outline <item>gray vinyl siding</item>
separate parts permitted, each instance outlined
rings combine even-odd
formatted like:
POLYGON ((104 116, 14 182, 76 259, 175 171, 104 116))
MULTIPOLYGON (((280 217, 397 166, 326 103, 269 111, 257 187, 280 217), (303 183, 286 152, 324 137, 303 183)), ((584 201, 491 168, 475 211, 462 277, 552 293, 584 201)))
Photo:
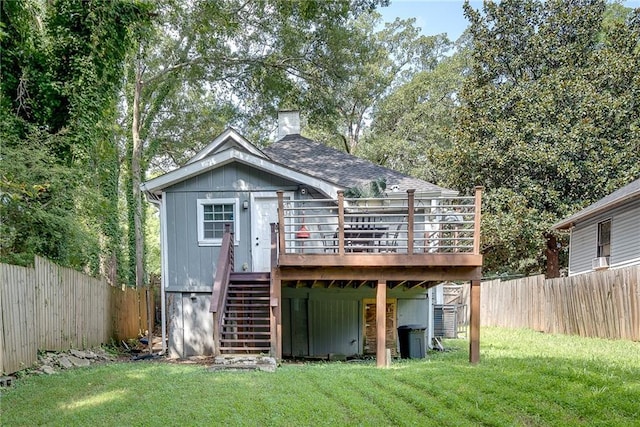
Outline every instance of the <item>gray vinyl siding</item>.
POLYGON ((635 202, 616 208, 576 225, 571 234, 569 265, 569 274, 573 275, 592 271, 592 261, 597 255, 597 237, 598 223, 611 218, 611 248, 610 267, 627 265, 633 261, 640 262, 640 200, 635 202))
POLYGON ((578 274, 582 272, 591 271, 592 260, 597 254, 597 222, 572 229, 570 246, 569 271, 569 275, 578 274))
POLYGON ((249 199, 252 191, 264 191, 289 190, 297 188, 297 184, 272 175, 261 172, 238 163, 232 163, 184 181, 167 189, 165 198, 166 208, 168 277, 166 282, 168 291, 201 292, 210 292, 219 251, 219 246, 199 246, 197 234, 198 229, 197 218, 197 199, 235 198, 240 201, 236 219, 239 223, 239 232, 240 244, 235 246, 235 270, 241 270, 244 263, 251 267, 250 241, 251 219, 251 209, 242 209, 242 202, 249 199))
MULTIPOLYGON (((376 298, 375 289, 370 288, 354 289, 305 289, 283 288, 282 295, 282 344, 284 356, 325 356, 331 354, 341 354, 350 356, 363 354, 364 338, 364 321, 363 300, 376 298)), ((399 289, 387 289, 387 298, 397 298, 397 325, 419 324, 428 327, 429 311, 430 307, 426 289, 407 290, 399 289)))

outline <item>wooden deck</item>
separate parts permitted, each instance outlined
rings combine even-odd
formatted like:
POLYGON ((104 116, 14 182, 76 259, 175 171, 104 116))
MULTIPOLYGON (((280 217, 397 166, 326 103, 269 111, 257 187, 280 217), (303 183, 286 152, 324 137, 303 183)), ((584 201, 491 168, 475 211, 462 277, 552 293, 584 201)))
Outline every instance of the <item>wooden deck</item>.
MULTIPOLYGON (((459 280, 471 282, 470 363, 479 362, 479 313, 480 281, 482 274, 482 257, 480 249, 481 188, 472 197, 438 198, 416 198, 413 191, 382 199, 347 199, 340 192, 337 200, 325 199, 285 200, 282 192, 278 192, 278 224, 272 225, 272 300, 276 328, 281 324, 278 302, 282 286, 337 287, 351 287, 370 286, 375 288, 379 307, 385 307, 387 288, 421 286, 428 288, 443 282, 459 280)), ((377 357, 378 366, 385 366, 385 317, 382 308, 377 315, 378 342, 377 357)), ((279 333, 275 349, 281 349, 279 333)))

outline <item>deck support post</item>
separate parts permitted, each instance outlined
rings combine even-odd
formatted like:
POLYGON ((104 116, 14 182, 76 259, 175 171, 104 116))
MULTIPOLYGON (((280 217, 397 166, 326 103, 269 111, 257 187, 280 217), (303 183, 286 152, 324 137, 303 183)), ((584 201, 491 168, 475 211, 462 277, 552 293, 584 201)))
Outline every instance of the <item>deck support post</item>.
POLYGON ((270 329, 271 333, 270 340, 270 354, 279 362, 282 358, 282 328, 281 305, 281 283, 280 272, 277 263, 277 247, 278 243, 277 236, 277 225, 271 222, 271 254, 270 287, 270 329))
POLYGON ((477 364, 480 360, 480 284, 481 284, 480 280, 471 280, 470 299, 470 332, 469 355, 469 362, 472 364, 477 364))
POLYGON ((386 280, 379 280, 377 284, 376 295, 376 361, 377 367, 387 367, 386 354, 386 291, 387 285, 386 280))

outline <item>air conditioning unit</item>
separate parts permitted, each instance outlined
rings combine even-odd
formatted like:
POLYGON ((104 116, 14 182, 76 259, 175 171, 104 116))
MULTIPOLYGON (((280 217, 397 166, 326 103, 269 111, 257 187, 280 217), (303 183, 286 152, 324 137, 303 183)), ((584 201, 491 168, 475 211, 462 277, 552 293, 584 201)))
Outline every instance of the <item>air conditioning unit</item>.
POLYGON ((609 261, 607 257, 597 257, 592 260, 592 269, 597 271, 600 270, 608 269, 609 267, 609 261))

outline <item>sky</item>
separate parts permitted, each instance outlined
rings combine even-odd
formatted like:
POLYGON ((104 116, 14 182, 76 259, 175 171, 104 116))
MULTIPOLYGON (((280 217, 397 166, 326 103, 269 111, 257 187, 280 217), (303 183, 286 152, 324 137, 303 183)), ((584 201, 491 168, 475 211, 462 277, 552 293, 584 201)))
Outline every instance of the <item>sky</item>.
MULTIPOLYGON (((450 40, 456 40, 461 35, 468 25, 462 11, 463 0, 391 0, 391 4, 387 7, 377 9, 382 14, 384 22, 393 22, 397 16, 404 20, 412 17, 416 18, 416 26, 421 27, 424 35, 433 35, 443 33, 447 33, 450 40)), ((640 0, 627 0, 622 2, 626 7, 640 7, 640 0)), ((471 0, 469 4, 476 9, 481 9, 483 2, 482 0, 475 1, 471 0)))

